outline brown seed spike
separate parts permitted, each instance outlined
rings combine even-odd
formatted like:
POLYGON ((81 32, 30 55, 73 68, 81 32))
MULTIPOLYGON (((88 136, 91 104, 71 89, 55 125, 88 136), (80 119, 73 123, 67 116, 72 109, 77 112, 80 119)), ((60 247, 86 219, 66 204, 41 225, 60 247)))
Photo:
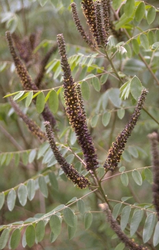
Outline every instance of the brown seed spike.
MULTIPOLYGON (((13 45, 13 43, 11 35, 9 31, 6 32, 6 37, 8 41, 8 43, 12 57, 14 61, 16 69, 17 69, 17 73, 20 79, 24 89, 27 90, 38 90, 38 88, 34 83, 31 78, 25 66, 19 58, 17 54, 13 45)), ((44 120, 49 121, 51 121, 50 122, 53 128, 56 124, 56 121, 54 117, 49 109, 47 105, 46 105, 42 113, 44 120)), ((36 103, 36 98, 33 99, 34 103, 36 103)))
POLYGON ((141 94, 141 95, 138 100, 137 105, 128 123, 123 130, 117 137, 114 144, 113 142, 112 145, 110 149, 109 150, 108 155, 105 162, 103 167, 107 170, 105 171, 110 171, 108 170, 114 171, 117 166, 123 151, 124 151, 125 145, 125 144, 130 136, 132 131, 134 128, 136 124, 140 114, 142 108, 145 101, 146 96, 148 92, 146 89, 144 89, 141 94))
POLYGON ((98 167, 97 154, 96 156, 95 150, 90 133, 89 134, 88 128, 86 122, 85 116, 83 115, 83 111, 81 107, 81 102, 79 99, 75 84, 71 74, 71 70, 69 65, 68 63, 65 45, 64 39, 62 34, 57 35, 58 48, 59 46, 59 52, 61 56, 61 66, 64 73, 64 95, 66 106, 66 111, 71 125, 75 131, 78 141, 81 147, 84 154, 85 161, 87 166, 86 165, 87 170, 93 170, 98 167))
POLYGON ((159 221, 159 150, 158 146, 159 140, 158 141, 159 137, 158 134, 155 132, 152 133, 148 135, 148 136, 150 140, 151 144, 152 163, 153 179, 152 194, 153 192, 153 203, 155 207, 157 213, 158 219, 159 221))
POLYGON ((10 51, 11 54, 14 61, 18 76, 19 76, 22 84, 25 90, 36 90, 38 89, 33 83, 31 78, 26 69, 24 65, 19 58, 14 48, 12 39, 11 35, 9 31, 7 31, 6 34, 6 36, 8 43, 10 51))
POLYGON ((101 3, 103 11, 103 18, 105 30, 105 43, 109 42, 108 41, 109 33, 110 25, 110 21, 111 17, 110 14, 111 16, 110 7, 110 0, 101 0, 101 3))
POLYGON ((82 37, 85 41, 91 48, 95 48, 95 44, 91 41, 90 37, 87 35, 82 26, 77 12, 76 4, 74 2, 71 4, 72 12, 73 19, 77 28, 77 29, 81 35, 82 37))
POLYGON ((95 8, 93 0, 84 0, 80 3, 82 4, 83 12, 85 16, 89 27, 92 34, 95 39, 96 43, 98 40, 98 36, 96 24, 96 19, 95 8))
POLYGON ((12 98, 9 98, 10 102, 16 113, 21 119, 22 117, 22 119, 27 126, 28 128, 31 132, 33 134, 39 138, 40 140, 44 139, 42 140, 46 140, 46 134, 44 132, 43 133, 39 127, 35 122, 22 112, 16 102, 14 102, 12 98))
POLYGON ((101 4, 98 0, 97 2, 96 0, 95 5, 96 20, 97 32, 97 44, 100 45, 104 45, 106 44, 105 37, 106 36, 105 31, 103 27, 102 19, 101 10, 101 4))
POLYGON ((141 245, 139 245, 133 241, 134 240, 128 238, 128 237, 121 229, 121 228, 118 223, 113 217, 111 212, 110 209, 109 209, 107 204, 101 204, 99 205, 102 210, 104 210, 107 216, 107 219, 110 225, 113 230, 117 235, 119 239, 123 242, 128 249, 133 250, 150 250, 146 247, 141 245))
POLYGON ((51 148, 54 154, 57 161, 61 167, 68 178, 75 184, 77 184, 78 187, 82 189, 85 188, 90 185, 90 184, 87 178, 86 178, 82 175, 80 175, 76 169, 71 165, 67 163, 67 161, 63 157, 59 151, 58 147, 56 145, 54 135, 51 129, 50 123, 48 122, 44 122, 45 126, 47 135, 50 145, 51 148))

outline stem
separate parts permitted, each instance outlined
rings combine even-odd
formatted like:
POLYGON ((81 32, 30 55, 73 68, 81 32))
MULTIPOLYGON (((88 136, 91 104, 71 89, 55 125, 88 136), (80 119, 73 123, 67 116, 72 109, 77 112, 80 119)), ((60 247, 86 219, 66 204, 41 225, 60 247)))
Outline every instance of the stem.
POLYGON ((159 126, 159 122, 146 110, 143 106, 143 110, 145 111, 145 114, 146 112, 148 116, 150 116, 159 126))
POLYGON ((6 129, 1 125, 0 124, 0 129, 2 132, 11 142, 18 150, 23 150, 23 149, 17 142, 7 131, 8 130, 4 130, 6 129))

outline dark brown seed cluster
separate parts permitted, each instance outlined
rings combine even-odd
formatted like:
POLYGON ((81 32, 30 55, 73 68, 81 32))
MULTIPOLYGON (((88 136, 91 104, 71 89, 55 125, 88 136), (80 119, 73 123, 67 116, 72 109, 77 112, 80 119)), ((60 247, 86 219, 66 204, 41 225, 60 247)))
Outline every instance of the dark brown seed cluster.
POLYGON ((155 207, 157 213, 158 219, 159 221, 159 154, 158 141, 159 137, 157 133, 155 132, 153 133, 148 135, 149 138, 151 143, 152 162, 153 180, 152 193, 153 191, 153 203, 155 207))
POLYGON ((38 90, 38 89, 34 83, 33 83, 31 78, 26 69, 26 68, 22 62, 19 58, 14 48, 12 38, 10 32, 7 31, 6 34, 6 36, 8 43, 10 51, 11 54, 15 64, 17 72, 18 75, 25 90, 38 90))
POLYGON ((90 30, 94 37, 97 43, 98 39, 98 35, 97 30, 96 21, 95 6, 93 0, 84 0, 80 3, 82 4, 83 12, 86 18, 88 24, 90 28, 90 30))
POLYGON ((115 142, 114 142, 109 150, 107 158, 105 162, 104 167, 106 170, 107 171, 112 170, 110 171, 114 171, 118 164, 123 151, 124 151, 125 145, 127 141, 131 134, 131 133, 135 126, 139 117, 140 113, 144 103, 146 96, 148 92, 146 89, 144 89, 141 94, 141 95, 138 100, 137 105, 128 123, 123 130, 117 137, 115 142))
POLYGON ((82 97, 81 88, 80 84, 78 84, 76 85, 76 89, 79 105, 80 103, 80 106, 83 117, 85 120, 86 122, 86 116, 84 104, 82 97))
POLYGON ((45 73, 45 68, 49 60, 52 55, 52 54, 56 52, 58 47, 56 43, 54 46, 52 46, 43 59, 40 64, 39 73, 38 72, 36 79, 35 77, 34 84, 38 87, 39 87, 41 83, 45 73))
POLYGON ((123 242, 128 249, 133 250, 148 250, 148 248, 144 246, 139 245, 133 241, 134 240, 128 238, 126 234, 121 230, 121 228, 116 220, 113 218, 112 214, 107 205, 106 204, 104 210, 106 211, 108 222, 109 222, 111 227, 117 235, 119 239, 123 242))
POLYGON ((51 127, 49 122, 45 122, 46 131, 47 135, 50 145, 51 148, 54 154, 57 161, 61 167, 68 178, 80 188, 82 189, 85 188, 90 185, 90 184, 87 178, 86 178, 82 175, 80 175, 76 169, 71 165, 66 162, 65 158, 63 158, 56 145, 53 132, 52 131, 51 127))
POLYGON ((12 98, 8 99, 10 100, 10 102, 16 113, 21 119, 22 117, 22 119, 27 126, 31 133, 38 137, 40 140, 44 139, 42 140, 46 140, 46 134, 43 132, 41 130, 37 124, 31 119, 21 111, 19 107, 16 103, 17 102, 14 102, 12 98))
POLYGON ((96 1, 95 4, 96 21, 97 31, 97 44, 100 45, 104 45, 105 43, 105 39, 106 35, 105 31, 103 27, 102 18, 101 7, 101 3, 100 1, 96 1))
POLYGON ((77 12, 76 4, 73 2, 71 5, 72 11, 72 15, 77 28, 77 29, 81 35, 82 37, 89 46, 93 48, 95 47, 95 43, 94 45, 90 37, 87 35, 82 26, 77 12))
MULTIPOLYGON (((20 79, 24 89, 27 90, 38 90, 38 88, 32 80, 25 66, 19 58, 15 50, 10 32, 6 32, 6 35, 8 42, 11 54, 13 58, 17 72, 18 75, 20 79)), ((43 119, 50 122, 53 128, 56 124, 56 121, 54 117, 49 109, 47 105, 46 105, 42 113, 43 119)), ((36 102, 36 98, 33 100, 35 104, 36 102)))
POLYGON ((101 0, 101 2, 103 13, 103 19, 105 30, 105 43, 107 43, 109 35, 110 23, 111 16, 110 15, 111 11, 110 13, 110 0, 101 0))
POLYGON ((61 66, 64 73, 64 95, 66 106, 66 111, 71 125, 74 129, 79 143, 81 147, 84 154, 85 161, 87 166, 87 170, 94 170, 98 165, 97 157, 95 151, 91 136, 88 130, 84 115, 79 101, 78 96, 74 82, 71 74, 71 70, 69 65, 68 63, 64 39, 62 34, 57 35, 58 48, 59 46, 59 52, 61 56, 61 66))

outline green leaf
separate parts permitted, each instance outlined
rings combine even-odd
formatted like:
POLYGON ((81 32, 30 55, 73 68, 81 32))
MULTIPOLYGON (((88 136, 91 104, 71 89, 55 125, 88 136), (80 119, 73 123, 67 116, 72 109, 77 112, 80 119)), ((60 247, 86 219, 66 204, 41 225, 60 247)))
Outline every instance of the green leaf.
POLYGON ((111 113, 109 112, 105 113, 102 115, 102 123, 104 127, 105 125, 105 127, 109 124, 111 116, 111 113))
POLYGON ((47 0, 38 0, 42 8, 48 1, 49 0, 47 0))
POLYGON ((128 151, 134 158, 138 158, 138 152, 136 148, 137 147, 131 146, 128 147, 128 151))
POLYGON ((35 239, 35 229, 33 225, 29 225, 26 230, 26 240, 27 244, 30 248, 34 245, 35 239))
POLYGON ((130 225, 130 236, 132 237, 136 232, 138 228, 140 223, 142 220, 144 213, 144 211, 142 210, 135 210, 132 217, 130 225))
POLYGON ((87 82, 85 81, 81 83, 81 89, 82 95, 85 100, 89 100, 90 94, 89 86, 87 82))
POLYGON ((46 151, 50 146, 49 143, 45 143, 41 145, 39 149, 37 159, 40 159, 41 157, 42 155, 43 157, 46 151))
POLYGON ((35 194, 35 181, 32 179, 31 179, 27 182, 27 186, 28 198, 30 201, 34 198, 35 194))
POLYGON ((122 0, 113 0, 113 7, 115 10, 119 8, 122 2, 122 0))
POLYGON ((68 207, 66 208, 65 208, 63 212, 64 218, 65 221, 68 226, 73 227, 75 226, 75 215, 73 211, 68 207))
POLYGON ((19 229, 20 228, 18 228, 14 230, 11 236, 10 243, 11 249, 16 249, 18 246, 20 242, 21 237, 21 233, 19 229))
MULTIPOLYGON (((22 97, 25 92, 26 91, 19 91, 18 94, 15 95, 13 99, 15 101, 19 99, 21 97, 22 97)), ((5 97, 7 97, 6 95, 5 97)), ((16 93, 16 92, 15 91, 15 93, 16 93)))
POLYGON ((21 155, 23 164, 26 165, 28 164, 28 152, 25 152, 21 155))
POLYGON ((85 210, 85 204, 83 200, 81 199, 77 201, 77 207, 80 213, 83 214, 84 214, 85 210))
POLYGON ((76 231, 77 227, 77 217, 75 217, 75 223, 74 227, 72 227, 68 226, 68 238, 71 239, 75 236, 76 231))
POLYGON ((152 7, 148 10, 147 17, 147 21, 149 25, 155 20, 156 14, 156 9, 153 7, 152 7))
POLYGON ((135 15, 135 20, 138 22, 140 22, 143 18, 145 14, 145 6, 144 2, 140 2, 136 10, 135 15))
POLYGON ((142 177, 139 171, 135 170, 132 172, 132 176, 137 185, 141 186, 142 184, 142 177))
POLYGON ((38 182, 41 193, 42 191, 43 196, 47 198, 48 196, 48 190, 47 185, 45 181, 45 177, 44 176, 40 176, 38 179, 38 182))
POLYGON ((94 115, 96 116, 92 117, 91 121, 91 125, 93 128, 96 127, 98 120, 99 116, 98 115, 94 115))
POLYGON ((120 96, 120 90, 117 88, 113 88, 109 90, 109 99, 115 107, 119 108, 120 107, 122 102, 120 96))
POLYGON ((100 78, 100 82, 102 85, 105 84, 109 76, 109 74, 103 74, 100 78))
POLYGON ((121 181, 124 186, 128 186, 129 180, 127 173, 122 173, 120 176, 121 181))
POLYGON ((130 93, 131 81, 128 81, 122 85, 120 89, 120 95, 122 100, 124 100, 128 98, 130 93))
POLYGON ((8 241, 10 230, 6 228, 7 229, 4 229, 0 237, 0 249, 4 249, 8 241))
POLYGON ((130 44, 125 44, 124 46, 127 52, 127 55, 130 59, 132 56, 132 50, 130 46, 128 45, 130 44))
POLYGON ((131 88, 131 93, 134 99, 137 100, 138 100, 138 99, 141 94, 142 89, 142 85, 141 82, 137 76, 134 76, 132 80, 131 81, 131 86, 130 90, 131 88))
POLYGON ((18 189, 18 197, 19 201, 22 206, 26 206, 25 205, 27 201, 27 195, 28 195, 27 191, 27 187, 23 184, 21 184, 18 189))
POLYGON ((137 40, 135 39, 133 39, 132 42, 132 46, 133 50, 135 53, 136 54, 140 53, 139 52, 139 45, 137 40))
POLYGON ((149 48, 149 41, 147 37, 147 35, 143 34, 141 34, 140 37, 140 43, 142 47, 146 50, 150 49, 149 48))
POLYGON ((56 215, 52 215, 50 219, 50 222, 49 222, 51 230, 54 235, 56 235, 56 239, 59 234, 60 234, 61 230, 61 222, 60 218, 56 215))
POLYGON ((101 87, 99 80, 97 77, 93 77, 95 78, 92 78, 92 84, 95 90, 98 92, 100 91, 101 87))
POLYGON ((90 228, 91 225, 93 220, 93 216, 92 213, 88 212, 89 213, 85 213, 84 216, 84 225, 86 230, 90 228))
POLYGON ((0 210, 2 208, 5 200, 5 196, 3 191, 1 194, 0 192, 0 210))
POLYGON ((146 219, 143 231, 143 241, 144 243, 148 242, 151 237, 155 226, 156 218, 155 214, 151 214, 153 213, 149 214, 147 218, 146 219))
POLYGON ((147 37, 148 35, 148 40, 150 45, 154 44, 156 41, 155 33, 153 31, 149 31, 147 37))
POLYGON ((153 242, 154 247, 158 245, 159 243, 159 220, 157 223, 154 231, 153 242))
POLYGON ((121 119, 124 117, 125 113, 125 109, 118 109, 117 112, 118 118, 121 119))
POLYGON ((126 16, 130 17, 132 14, 135 8, 135 0, 127 0, 125 5, 124 8, 124 12, 126 15, 126 16))
POLYGON ((9 193, 8 194, 7 199, 7 203, 9 211, 12 211, 14 209, 16 198, 16 193, 14 189, 11 189, 9 193))
POLYGON ((153 183, 153 179, 151 170, 147 168, 145 169, 144 170, 145 179, 151 184, 153 183))
POLYGON ((14 163, 16 167, 19 165, 20 158, 20 154, 19 153, 15 153, 17 154, 14 154, 14 163))
POLYGON ((29 155, 29 160, 28 158, 29 163, 32 163, 34 160, 36 156, 36 149, 35 149, 31 150, 31 151, 29 155))
POLYGON ((121 216, 121 222, 120 223, 122 231, 124 231, 126 227, 129 220, 131 209, 131 207, 130 206, 126 206, 122 209, 121 216))
POLYGON ((58 190, 58 184, 57 179, 54 173, 52 172, 50 172, 49 175, 49 179, 52 186, 55 190, 58 190))
POLYGON ((30 91, 27 96, 25 102, 25 106, 28 107, 29 107, 30 103, 31 104, 33 96, 33 91, 30 91))
POLYGON ((121 242, 115 247, 115 249, 113 250, 123 250, 125 248, 125 244, 121 242))
POLYGON ((52 90, 49 97, 49 106, 50 110, 54 113, 56 113, 58 110, 59 103, 58 96, 55 90, 52 90))
POLYGON ((44 110, 45 102, 45 96, 43 92, 40 92, 36 99, 36 108, 38 113, 40 113, 44 110))
POLYGON ((43 240, 45 233, 45 225, 44 221, 39 221, 36 226, 35 230, 35 234, 37 241, 37 242, 41 242, 43 240))
POLYGON ((120 203, 116 204, 113 208, 113 210, 112 214, 114 219, 116 219, 118 216, 120 212, 122 205, 122 203, 120 203))

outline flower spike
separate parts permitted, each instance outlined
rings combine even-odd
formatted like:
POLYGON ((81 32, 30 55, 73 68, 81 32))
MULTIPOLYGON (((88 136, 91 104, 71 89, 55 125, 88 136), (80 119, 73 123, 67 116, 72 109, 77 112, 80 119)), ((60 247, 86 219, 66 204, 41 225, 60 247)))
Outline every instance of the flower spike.
MULTIPOLYGON (((17 54, 13 45, 13 43, 11 35, 9 31, 7 31, 6 34, 6 38, 7 38, 10 51, 15 64, 16 70, 17 68, 17 73, 21 81, 22 85, 25 90, 34 90, 38 91, 39 90, 37 86, 35 85, 30 76, 25 66, 20 59, 17 54)), ((49 109, 47 105, 46 105, 42 113, 42 115, 45 121, 50 121, 50 122, 53 128, 56 124, 56 121, 54 117, 49 109)), ((36 98, 33 100, 35 104, 36 102, 36 98)))
POLYGON ((34 84, 38 87, 39 87, 41 83, 45 73, 45 68, 49 60, 52 55, 52 54, 56 52, 58 47, 56 43, 54 46, 52 46, 43 59, 40 64, 39 72, 37 76, 34 81, 34 84))
POLYGON ((140 113, 144 103, 146 96, 148 92, 146 89, 143 89, 141 95, 138 100, 137 105, 128 123, 120 134, 119 134, 109 150, 107 158, 105 162, 104 167, 106 170, 107 171, 112 170, 110 171, 114 171, 117 166, 123 151, 124 151, 125 145, 127 141, 131 134, 131 133, 135 126, 139 117, 140 113))
POLYGON ((95 6, 93 0, 84 0, 80 3, 82 4, 83 12, 85 16, 89 27, 92 34, 95 39, 96 43, 98 40, 98 35, 97 30, 96 21, 95 6))
POLYGON ((101 3, 103 11, 103 18, 105 30, 105 43, 109 42, 108 41, 109 34, 110 24, 110 17, 111 19, 110 12, 110 0, 101 0, 101 3))
POLYGON ((158 149, 159 138, 158 134, 155 132, 152 133, 148 135, 148 136, 150 140, 151 144, 152 162, 153 180, 152 193, 153 191, 153 203, 155 207, 157 213, 158 219, 159 221, 159 147, 158 149))
POLYGON ((101 6, 101 5, 100 1, 96 1, 95 4, 96 21, 97 31, 97 44, 100 45, 105 45, 106 41, 105 43, 105 31, 103 27, 102 19, 101 6))
POLYGON ((85 117, 81 108, 80 102, 72 76, 70 67, 68 63, 64 39, 62 34, 57 35, 58 48, 59 46, 59 52, 61 56, 61 66, 64 73, 64 95, 66 106, 66 111, 71 125, 74 129, 79 143, 81 147, 84 154, 85 161, 87 166, 86 165, 87 170, 93 170, 98 167, 98 163, 97 158, 91 136, 88 130, 87 123, 86 125, 85 117))
POLYGON ((101 209, 105 211, 107 216, 107 219, 110 224, 110 225, 113 230, 117 235, 119 239, 123 242, 128 249, 133 250, 150 250, 146 247, 141 245, 139 245, 132 240, 134 239, 129 239, 127 235, 121 230, 121 228, 118 223, 113 217, 111 212, 110 209, 109 209, 107 204, 100 204, 101 209))
POLYGON ((46 140, 46 134, 44 132, 43 133, 39 127, 35 122, 22 112, 16 102, 12 100, 14 99, 10 98, 9 97, 10 102, 16 113, 25 123, 30 131, 31 131, 31 133, 38 137, 41 140, 46 140))
POLYGON ((78 172, 72 165, 68 164, 66 160, 62 156, 60 152, 59 151, 58 147, 56 145, 54 135, 53 133, 49 122, 44 122, 48 139, 52 150, 54 154, 57 161, 63 170, 66 175, 73 183, 77 184, 78 187, 82 189, 85 188, 90 185, 90 184, 87 178, 85 178, 82 174, 81 176, 78 172))
POLYGON ((82 26, 77 12, 76 3, 72 2, 74 3, 71 4, 72 12, 73 19, 77 28, 77 29, 81 35, 82 37, 85 41, 90 47, 95 48, 95 44, 91 41, 90 37, 87 35, 82 26))

